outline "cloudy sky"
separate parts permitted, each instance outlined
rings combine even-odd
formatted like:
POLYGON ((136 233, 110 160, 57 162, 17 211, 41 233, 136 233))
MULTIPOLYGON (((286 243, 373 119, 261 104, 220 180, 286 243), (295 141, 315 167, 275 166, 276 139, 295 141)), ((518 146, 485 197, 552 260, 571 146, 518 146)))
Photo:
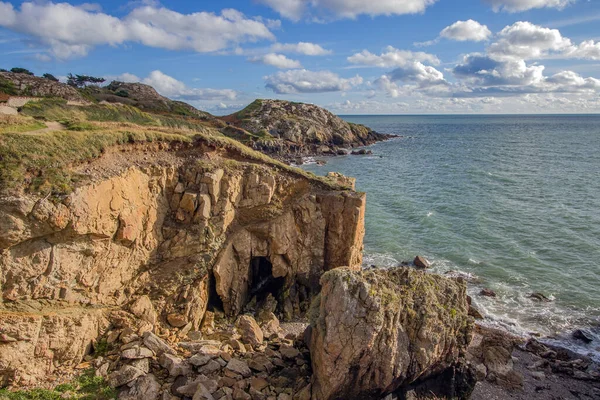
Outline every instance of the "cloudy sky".
POLYGON ((256 98, 277 98, 314 103, 341 114, 470 113, 600 113, 600 0, 236 0, 159 2, 154 0, 85 2, 0 1, 0 68, 25 67, 38 74, 49 73, 62 77, 70 72, 151 84, 163 95, 185 101, 216 114, 226 114, 241 108, 256 98))

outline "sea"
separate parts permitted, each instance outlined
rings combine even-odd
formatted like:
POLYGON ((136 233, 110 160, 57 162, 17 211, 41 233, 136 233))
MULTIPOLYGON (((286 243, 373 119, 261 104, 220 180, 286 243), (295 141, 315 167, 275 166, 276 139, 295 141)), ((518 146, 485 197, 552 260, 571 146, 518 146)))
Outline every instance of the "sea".
POLYGON ((392 268, 421 254, 432 262, 432 272, 467 278, 474 305, 485 315, 484 325, 503 329, 517 335, 541 337, 543 341, 560 345, 600 361, 600 116, 576 115, 362 116, 341 116, 349 122, 364 124, 377 131, 401 136, 369 147, 373 155, 331 157, 323 158, 328 164, 319 167, 311 158, 302 167, 320 176, 335 171, 357 178, 357 190, 367 193, 366 230, 364 264, 392 268), (576 329, 585 329, 594 339, 586 344, 572 335, 576 329), (552 301, 542 302, 528 297, 533 293, 542 293, 552 301), (492 289, 498 296, 489 298, 478 294, 483 288, 492 289))

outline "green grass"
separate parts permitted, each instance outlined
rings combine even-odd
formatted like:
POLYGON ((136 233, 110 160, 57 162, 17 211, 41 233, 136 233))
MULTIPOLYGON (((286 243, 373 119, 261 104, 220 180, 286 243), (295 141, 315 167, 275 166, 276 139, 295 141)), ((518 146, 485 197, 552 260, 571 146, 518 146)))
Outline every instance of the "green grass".
POLYGON ((46 194, 63 194, 71 192, 80 178, 71 171, 69 166, 97 158, 109 147, 128 143, 164 141, 169 142, 190 142, 191 138, 178 134, 171 134, 153 131, 131 130, 107 130, 102 129, 94 131, 62 131, 48 132, 42 135, 24 135, 16 133, 6 133, 0 136, 0 187, 12 188, 25 186, 31 192, 46 194))
POLYGON ((239 120, 243 120, 249 118, 262 108, 262 100, 260 99, 256 99, 256 100, 247 106, 247 107, 240 111, 234 114, 237 119, 239 120))
POLYGON ((56 386, 53 390, 42 389, 22 390, 12 392, 5 389, 0 389, 0 400, 61 400, 65 399, 82 400, 103 400, 116 399, 117 394, 115 389, 111 388, 102 377, 96 377, 93 370, 88 370, 74 380, 73 382, 56 386))
POLYGON ((17 95, 18 91, 14 84, 10 81, 2 78, 0 76, 0 93, 4 93, 10 95, 17 95))
POLYGON ((42 123, 31 118, 27 118, 19 116, 6 116, 0 115, 0 134, 9 133, 21 133, 45 128, 46 126, 42 123))

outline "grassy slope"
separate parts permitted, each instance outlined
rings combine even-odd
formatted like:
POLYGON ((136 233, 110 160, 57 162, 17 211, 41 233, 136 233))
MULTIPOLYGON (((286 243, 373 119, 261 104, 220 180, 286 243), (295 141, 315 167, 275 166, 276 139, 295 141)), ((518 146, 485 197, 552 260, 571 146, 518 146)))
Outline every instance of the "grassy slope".
MULTIPOLYGON (((201 121, 173 116, 164 116, 145 113, 134 107, 119 105, 67 106, 64 100, 46 99, 39 102, 27 104, 23 109, 23 114, 42 120, 59 121, 68 128, 63 131, 46 132, 42 134, 4 133, 0 135, 0 188, 7 190, 24 188, 27 192, 58 195, 69 193, 77 184, 81 177, 75 176, 69 167, 100 157, 109 147, 131 143, 152 142, 156 141, 186 143, 192 144, 199 141, 211 146, 227 150, 230 154, 249 161, 263 164, 301 176, 334 189, 348 189, 330 180, 284 164, 253 150, 233 139, 226 137, 211 125, 201 121)), ((13 130, 9 124, 5 131, 18 130, 18 125, 13 130)), ((19 121, 34 121, 19 118, 19 121)))

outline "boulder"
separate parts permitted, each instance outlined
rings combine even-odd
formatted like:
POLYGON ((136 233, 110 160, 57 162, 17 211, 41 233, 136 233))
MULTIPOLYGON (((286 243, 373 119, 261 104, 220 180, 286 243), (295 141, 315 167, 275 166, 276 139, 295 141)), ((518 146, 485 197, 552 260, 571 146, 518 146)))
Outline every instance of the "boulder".
POLYGON ((158 356, 159 356, 165 353, 170 354, 175 354, 175 351, 163 340, 151 332, 145 332, 143 336, 144 345, 151 350, 158 356))
POLYGON ((124 385, 129 383, 133 381, 144 374, 144 372, 132 366, 126 365, 120 369, 114 372, 109 375, 108 380, 109 385, 116 388, 124 385))
POLYGON ((135 381, 133 385, 130 389, 119 394, 119 400, 137 400, 141 399, 148 400, 158 400, 160 396, 160 391, 161 387, 155 376, 153 374, 149 374, 139 378, 135 381))
MULTIPOLYGON (((465 283, 406 268, 386 270, 353 271, 344 267, 325 273, 321 279, 322 290, 320 295, 313 303, 311 311, 311 324, 312 328, 310 348, 313 372, 313 400, 359 398, 378 398, 416 381, 441 375, 448 370, 457 371, 456 365, 460 363, 471 337, 472 322, 469 317, 465 283)), ((449 391, 455 391, 451 379, 446 386, 449 391)))
POLYGON ((427 259, 421 256, 417 256, 414 260, 413 262, 414 264, 417 268, 426 269, 430 268, 431 264, 427 259))
POLYGON ((490 297, 496 297, 497 295, 494 291, 490 289, 485 288, 481 290, 479 294, 481 295, 479 296, 490 297))
POLYGON ((241 336, 243 342, 254 346, 262 344, 264 338, 263 333, 256 321, 252 316, 244 315, 239 317, 236 323, 236 327, 238 331, 241 336))

